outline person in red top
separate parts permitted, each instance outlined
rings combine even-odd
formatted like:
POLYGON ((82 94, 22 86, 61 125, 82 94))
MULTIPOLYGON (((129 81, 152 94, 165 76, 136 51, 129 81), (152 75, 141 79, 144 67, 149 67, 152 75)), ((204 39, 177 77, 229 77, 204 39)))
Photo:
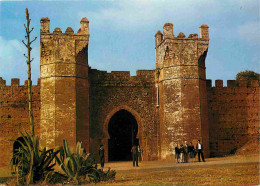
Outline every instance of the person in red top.
POLYGON ((134 168, 136 165, 138 168, 138 149, 136 145, 133 145, 131 150, 133 159, 133 164, 134 168))

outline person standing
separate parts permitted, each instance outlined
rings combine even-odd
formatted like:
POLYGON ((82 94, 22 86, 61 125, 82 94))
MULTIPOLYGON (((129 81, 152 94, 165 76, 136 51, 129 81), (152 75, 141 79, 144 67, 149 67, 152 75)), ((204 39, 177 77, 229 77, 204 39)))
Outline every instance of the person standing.
POLYGON ((175 148, 175 155, 176 163, 179 163, 180 155, 180 150, 178 146, 178 143, 175 148))
POLYGON ((187 163, 188 163, 188 153, 189 155, 188 151, 189 145, 188 147, 187 141, 185 141, 184 150, 184 162, 187 163))
POLYGON ((196 146, 196 149, 198 153, 198 160, 200 163, 200 155, 201 157, 203 162, 205 162, 203 152, 203 146, 200 142, 200 140, 198 140, 198 142, 196 146))
POLYGON ((133 145, 131 150, 133 159, 133 167, 137 166, 138 168, 138 149, 136 145, 133 145))
POLYGON ((196 154, 194 146, 191 141, 188 149, 190 159, 192 159, 194 163, 194 160, 193 160, 195 157, 195 152, 196 154))
POLYGON ((182 144, 181 143, 179 151, 180 153, 180 162, 183 163, 184 163, 184 148, 182 144))
POLYGON ((103 144, 101 144, 99 150, 99 154, 101 167, 103 170, 104 166, 104 149, 103 144))
POLYGON ((138 150, 137 148, 138 152, 138 157, 140 163, 142 159, 142 150, 139 144, 138 146, 138 150))

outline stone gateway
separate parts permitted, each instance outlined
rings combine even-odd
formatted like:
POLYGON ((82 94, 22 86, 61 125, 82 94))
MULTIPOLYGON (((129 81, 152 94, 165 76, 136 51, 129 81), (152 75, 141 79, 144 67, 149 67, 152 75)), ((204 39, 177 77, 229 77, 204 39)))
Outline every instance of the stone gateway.
MULTIPOLYGON (((223 87, 223 80, 216 80, 216 86, 212 87, 211 80, 206 80, 206 68, 205 64, 209 43, 209 27, 205 25, 200 25, 200 34, 190 34, 187 38, 182 32, 175 36, 172 23, 164 23, 162 34, 159 30, 155 35, 156 70, 138 70, 135 76, 130 76, 130 71, 114 71, 110 73, 91 68, 88 63, 89 27, 89 22, 87 18, 83 18, 80 22, 80 28, 76 34, 70 26, 64 33, 58 27, 51 33, 49 29, 50 22, 49 18, 41 18, 40 78, 37 85, 32 86, 33 96, 33 109, 36 133, 40 136, 40 145, 52 148, 62 145, 63 139, 67 139, 72 148, 75 148, 77 140, 83 143, 84 148, 98 159, 98 151, 100 144, 104 144, 105 154, 105 161, 131 161, 131 148, 133 144, 141 146, 143 160, 174 159, 174 149, 177 143, 182 144, 186 141, 196 143, 198 139, 203 143, 205 157, 216 156, 228 154, 235 149, 239 148, 252 138, 257 138, 259 134, 259 86, 257 81, 253 80, 251 82, 228 80, 227 87, 223 87)), ((0 150, 1 166, 8 166, 15 141, 20 136, 15 126, 29 130, 28 117, 27 83, 20 85, 19 79, 12 79, 10 86, 6 84, 4 79, 0 78, 0 150)))

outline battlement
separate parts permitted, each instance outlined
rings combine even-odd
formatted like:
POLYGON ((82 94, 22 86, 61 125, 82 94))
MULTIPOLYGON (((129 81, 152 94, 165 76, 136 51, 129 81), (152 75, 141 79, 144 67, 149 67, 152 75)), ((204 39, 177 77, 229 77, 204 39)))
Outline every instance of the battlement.
POLYGON ((80 28, 76 34, 70 26, 66 29, 65 34, 60 28, 56 27, 52 33, 49 31, 50 23, 49 25, 50 19, 48 18, 41 18, 41 33, 40 50, 41 54, 40 58, 41 72, 41 78, 46 78, 52 76, 61 76, 63 77, 74 76, 86 78, 87 74, 88 64, 88 54, 89 32, 89 22, 87 18, 83 18, 80 22, 80 28), (77 64, 76 71, 74 66, 75 62, 77 64), (55 63, 59 63, 59 65, 53 64, 55 63))
MULTIPOLYGON (((258 80, 249 80, 251 81, 243 80, 237 80, 239 81, 233 80, 227 80, 227 86, 228 88, 245 87, 259 87, 259 83, 258 80)), ((215 80, 215 87, 217 88, 221 88, 225 87, 223 85, 223 80, 215 80)), ((212 86, 212 80, 206 80, 207 88, 215 88, 213 87, 212 86)))
POLYGON ((86 17, 81 19, 80 24, 80 28, 76 34, 74 34, 74 30, 70 27, 67 28, 64 34, 61 29, 57 27, 54 30, 52 34, 50 31, 50 19, 47 17, 43 18, 42 18, 40 22, 41 22, 41 35, 47 35, 51 34, 56 35, 62 35, 60 34, 67 35, 89 35, 89 21, 86 17))
POLYGON ((96 84, 103 84, 101 83, 110 84, 119 83, 124 84, 128 84, 129 86, 129 82, 132 86, 133 84, 146 83, 150 83, 154 82, 154 70, 137 70, 136 72, 136 76, 132 76, 130 75, 130 71, 111 71, 111 73, 109 73, 106 71, 102 71, 95 69, 91 69, 90 67, 90 77, 91 83, 96 84))
MULTIPOLYGON (((0 78, 0 88, 6 86, 28 86, 28 80, 25 80, 23 85, 20 85, 20 79, 18 78, 12 78, 11 81, 11 85, 7 85, 6 83, 6 79, 5 81, 1 76, 0 78)), ((32 85, 35 86, 40 86, 40 78, 38 78, 37 83, 37 85, 32 85)))
POLYGON ((184 39, 187 40, 203 40, 208 41, 209 39, 209 26, 204 24, 200 26, 200 37, 198 37, 198 34, 190 34, 187 38, 184 33, 180 32, 177 36, 176 38, 174 35, 173 28, 173 24, 171 23, 165 23, 163 27, 163 35, 159 29, 155 35, 155 45, 156 47, 161 44, 161 43, 167 39, 171 39, 180 40, 184 39))
POLYGON ((6 85, 6 80, 2 79, 2 77, 0 77, 0 86, 6 85))

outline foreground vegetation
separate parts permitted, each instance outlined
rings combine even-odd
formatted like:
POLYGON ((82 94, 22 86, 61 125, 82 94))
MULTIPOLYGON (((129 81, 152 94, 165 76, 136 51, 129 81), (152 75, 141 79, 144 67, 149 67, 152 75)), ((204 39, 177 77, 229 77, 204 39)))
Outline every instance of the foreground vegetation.
POLYGON ((77 184, 94 182, 95 183, 102 181, 106 181, 110 179, 114 179, 116 172, 114 171, 110 171, 110 168, 106 173, 102 169, 98 169, 94 159, 89 153, 85 153, 80 142, 77 143, 76 150, 75 152, 71 152, 71 151, 66 140, 63 141, 63 146, 56 149, 52 149, 46 150, 46 148, 39 150, 39 140, 37 135, 32 136, 25 131, 26 136, 18 129, 23 138, 24 142, 18 141, 21 145, 19 149, 13 153, 13 157, 11 161, 11 165, 12 171, 16 176, 16 185, 33 184, 48 184, 69 183, 73 183, 77 184), (54 168, 57 162, 60 168, 59 172, 55 171, 54 168), (31 162, 33 162, 31 170, 30 168, 31 162))
POLYGON ((77 143, 76 152, 71 152, 71 151, 66 140, 64 140, 63 146, 56 149, 45 149, 47 148, 39 149, 39 139, 37 135, 35 135, 34 126, 32 105, 31 78, 31 63, 34 59, 31 59, 31 44, 37 39, 30 41, 30 33, 34 30, 29 28, 31 20, 29 16, 29 12, 27 8, 25 10, 27 24, 25 25, 26 35, 26 42, 22 41, 27 49, 27 55, 25 55, 28 68, 28 97, 30 132, 28 133, 25 129, 23 133, 18 127, 17 129, 23 139, 14 141, 19 144, 18 148, 14 150, 12 158, 10 163, 12 172, 16 177, 15 183, 11 183, 12 185, 39 184, 51 184, 72 182, 79 185, 82 182, 87 183, 103 181, 116 178, 115 177, 116 172, 108 170, 107 172, 97 168, 97 165, 92 157, 88 154, 84 153, 84 149, 82 147, 80 142, 77 143), (57 162, 61 170, 57 173, 54 169, 57 162))

